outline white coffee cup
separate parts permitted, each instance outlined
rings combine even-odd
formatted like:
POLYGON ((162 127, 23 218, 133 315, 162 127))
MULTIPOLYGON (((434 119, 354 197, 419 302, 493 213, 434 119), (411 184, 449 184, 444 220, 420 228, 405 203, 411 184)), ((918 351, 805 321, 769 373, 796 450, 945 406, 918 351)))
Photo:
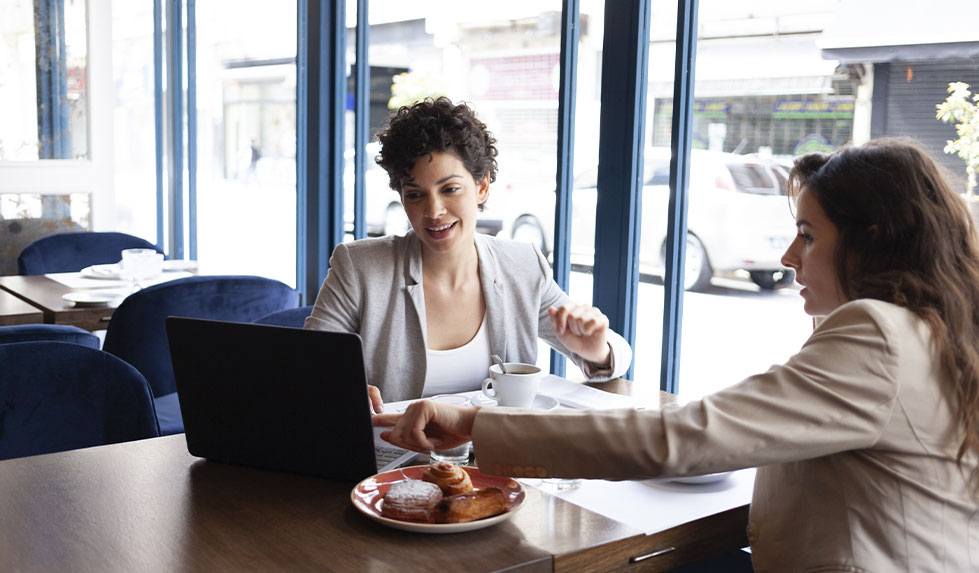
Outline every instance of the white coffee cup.
POLYGON ((494 364, 489 369, 489 377, 482 382, 482 391, 485 396, 497 401, 500 406, 530 408, 539 389, 541 370, 535 365, 519 363, 506 363, 507 374, 503 373, 498 365, 494 364))

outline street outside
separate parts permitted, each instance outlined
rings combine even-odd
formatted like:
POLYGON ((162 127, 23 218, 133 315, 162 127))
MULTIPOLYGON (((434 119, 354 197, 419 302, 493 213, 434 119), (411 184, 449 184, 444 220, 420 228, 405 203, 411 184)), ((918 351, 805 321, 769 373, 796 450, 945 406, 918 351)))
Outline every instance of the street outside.
MULTIPOLYGON (((803 312, 803 306, 797 285, 773 291, 761 291, 746 277, 715 277, 710 288, 704 292, 685 292, 679 376, 681 400, 696 399, 733 384, 751 375, 766 371, 773 364, 782 363, 799 350, 812 331, 812 319, 803 312)), ((652 282, 640 282, 638 299, 636 340, 633 379, 642 385, 641 392, 645 394, 659 390, 663 307, 663 286, 652 282)), ((589 300, 592 283, 591 274, 572 273, 570 291, 574 300, 589 300)))

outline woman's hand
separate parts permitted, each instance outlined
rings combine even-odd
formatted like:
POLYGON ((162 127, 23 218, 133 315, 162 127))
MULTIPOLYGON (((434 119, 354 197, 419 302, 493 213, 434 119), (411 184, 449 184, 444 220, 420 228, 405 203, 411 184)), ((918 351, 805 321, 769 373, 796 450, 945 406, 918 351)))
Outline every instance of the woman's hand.
POLYGON ((373 385, 368 385, 368 390, 372 414, 381 414, 384 410, 383 402, 379 388, 373 385))
POLYGON ((373 417, 374 426, 388 427, 394 426, 392 430, 382 432, 381 437, 392 444, 419 452, 451 448, 470 441, 474 419, 480 407, 464 407, 451 404, 438 403, 427 400, 420 400, 410 405, 403 414, 380 414, 373 417))
POLYGON ((552 306, 548 309, 554 332, 559 341, 570 351, 580 356, 593 365, 600 367, 606 367, 610 362, 610 348, 606 339, 609 322, 607 317, 594 306, 570 303, 558 308, 552 306))

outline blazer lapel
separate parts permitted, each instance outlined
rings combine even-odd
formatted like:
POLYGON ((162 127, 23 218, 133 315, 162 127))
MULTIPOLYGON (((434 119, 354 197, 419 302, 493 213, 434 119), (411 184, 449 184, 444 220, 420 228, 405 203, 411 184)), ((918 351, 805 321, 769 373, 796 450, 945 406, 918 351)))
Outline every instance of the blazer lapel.
POLYGON ((499 355, 503 360, 508 360, 505 351, 507 346, 505 321, 507 316, 506 293, 506 286, 503 281, 498 279, 500 274, 497 260, 485 237, 477 233, 475 242, 477 250, 479 269, 486 308, 489 331, 491 353, 499 355))
POLYGON ((422 348, 427 348, 427 334, 422 269, 422 255, 420 242, 413 232, 409 231, 406 236, 407 248, 405 254, 405 286, 410 304, 415 311, 414 315, 417 319, 416 327, 420 330, 424 344, 422 348))

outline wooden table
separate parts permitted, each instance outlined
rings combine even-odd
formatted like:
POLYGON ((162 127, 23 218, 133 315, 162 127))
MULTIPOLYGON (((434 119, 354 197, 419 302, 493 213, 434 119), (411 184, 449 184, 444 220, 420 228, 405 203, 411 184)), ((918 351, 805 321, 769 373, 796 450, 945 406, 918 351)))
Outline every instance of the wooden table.
POLYGON ((43 313, 41 309, 26 302, 8 292, 0 290, 0 326, 4 326, 39 323, 43 322, 43 313))
POLYGON ((525 504, 510 520, 486 529, 453 535, 427 535, 391 529, 365 518, 348 501, 354 484, 207 462, 189 455, 183 434, 160 438, 0 462, 0 554, 7 570, 135 571, 218 570, 273 570, 394 571, 438 570, 494 571, 506 569, 525 571, 662 571, 746 545, 747 506, 734 507, 727 511, 649 535, 528 486, 525 504), (664 553, 632 564, 629 559, 659 553, 664 553))
POLYGON ((73 289, 43 275, 29 276, 13 275, 15 276, 0 276, 0 288, 37 308, 43 313, 43 323, 73 325, 90 331, 106 329, 109 321, 115 309, 110 306, 87 306, 77 307, 74 303, 63 300, 62 296, 73 289))

